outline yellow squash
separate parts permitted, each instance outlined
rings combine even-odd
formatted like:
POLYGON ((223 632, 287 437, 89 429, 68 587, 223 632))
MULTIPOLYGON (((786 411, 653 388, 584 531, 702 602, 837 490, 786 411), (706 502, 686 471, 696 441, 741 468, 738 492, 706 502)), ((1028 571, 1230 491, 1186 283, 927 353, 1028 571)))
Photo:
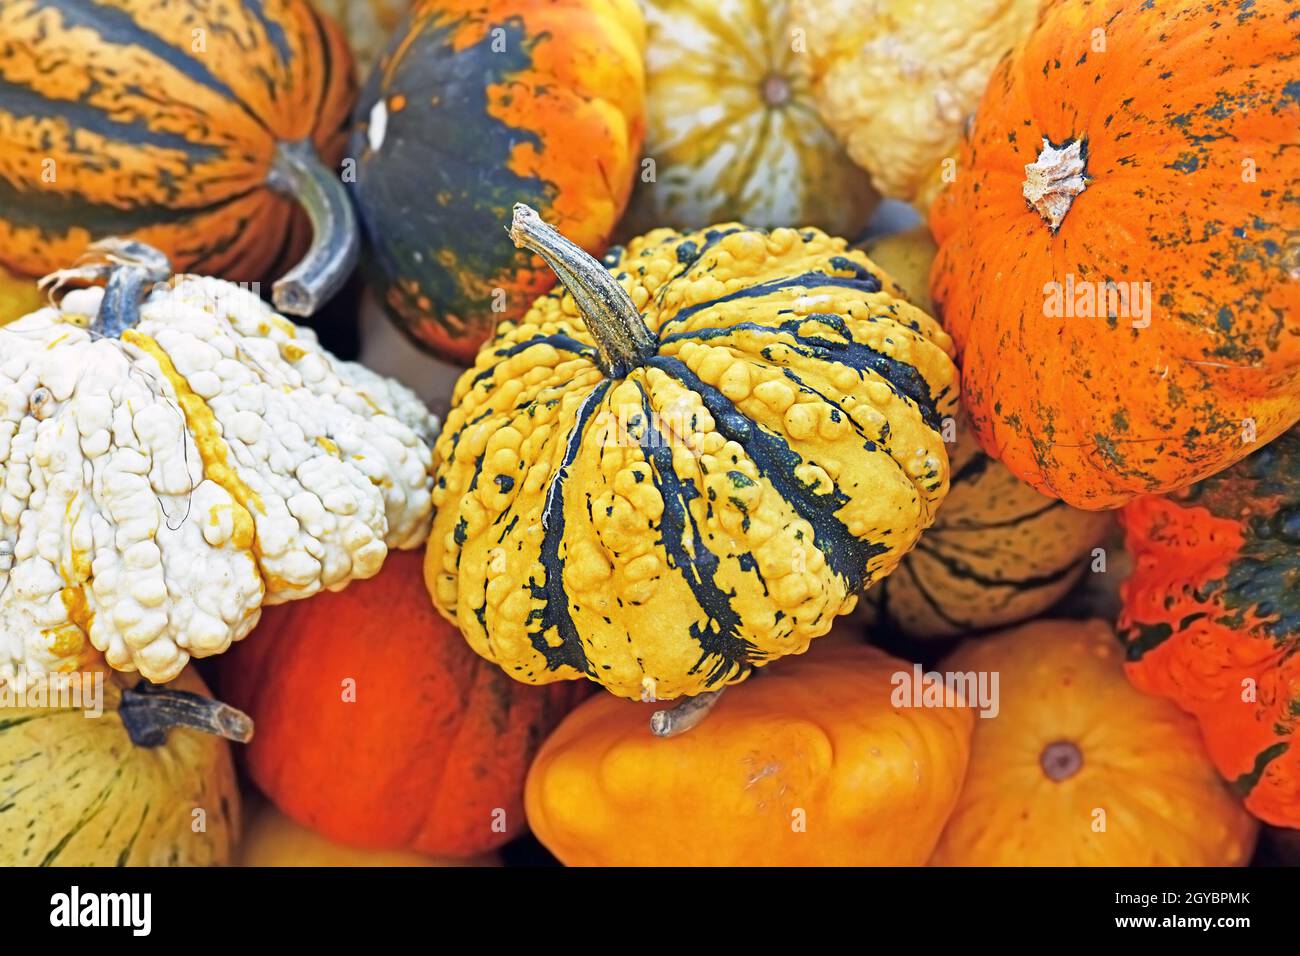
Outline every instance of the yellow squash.
POLYGON ((458 624, 475 650, 529 684, 587 677, 623 697, 669 699, 739 682, 756 666, 803 650, 856 602, 857 589, 888 573, 930 522, 948 486, 948 463, 938 428, 955 404, 958 385, 947 336, 862 254, 814 229, 762 231, 732 224, 690 234, 656 229, 596 263, 523 207, 517 207, 513 235, 548 261, 566 287, 542 298, 519 323, 506 323, 460 380, 435 452, 435 519, 426 560, 426 580, 437 607, 458 624))
POLYGON ((548 740, 534 763, 526 786, 525 803, 532 832, 562 861, 569 865, 680 866, 908 866, 924 864, 956 800, 966 766, 973 716, 961 706, 901 708, 892 704, 898 674, 910 674, 912 666, 870 646, 834 644, 782 662, 719 698, 708 719, 683 736, 658 738, 646 727, 650 706, 598 694, 572 712, 548 740))
POLYGON ((1258 826, 1218 776, 1201 742, 1195 720, 1169 701, 1140 693, 1127 682, 1122 665, 1123 652, 1110 626, 1102 621, 1039 620, 985 639, 967 642, 939 666, 942 673, 998 674, 997 714, 976 720, 965 787, 931 862, 939 866, 1235 866, 1250 860, 1258 826))

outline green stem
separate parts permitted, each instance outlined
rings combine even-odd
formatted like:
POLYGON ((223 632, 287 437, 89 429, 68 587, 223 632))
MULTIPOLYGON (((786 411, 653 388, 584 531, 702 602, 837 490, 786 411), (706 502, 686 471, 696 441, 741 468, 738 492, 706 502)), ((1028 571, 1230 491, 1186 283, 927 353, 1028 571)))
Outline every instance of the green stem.
POLYGON ((354 211, 341 180, 322 164, 310 140, 278 144, 267 183, 271 188, 288 196, 300 204, 308 215, 313 233, 312 241, 303 259, 274 284, 272 299, 278 311, 289 315, 310 316, 334 295, 348 279, 359 258, 358 228, 354 211))
POLYGON ((123 690, 118 712, 132 742, 140 747, 156 747, 165 744, 169 731, 175 727, 187 727, 241 743, 249 742, 253 734, 253 722, 247 714, 220 701, 190 692, 170 689, 141 680, 134 688, 123 690))
POLYGON ((524 204, 515 204, 509 233, 516 246, 529 249, 545 261, 573 297, 599 352, 599 368, 609 378, 620 378, 643 363, 657 351, 656 339, 627 293, 604 265, 567 239, 540 218, 536 211, 524 204))

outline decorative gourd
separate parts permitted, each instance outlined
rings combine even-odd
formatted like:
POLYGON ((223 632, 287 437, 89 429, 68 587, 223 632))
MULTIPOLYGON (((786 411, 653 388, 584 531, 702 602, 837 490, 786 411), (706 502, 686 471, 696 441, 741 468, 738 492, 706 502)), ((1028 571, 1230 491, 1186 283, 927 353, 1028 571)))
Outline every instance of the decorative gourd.
MULTIPOLYGON (((916 547, 902 559, 898 571, 867 592, 860 613, 871 623, 883 621, 915 638, 944 637, 1015 623, 1045 611, 1065 595, 1088 567, 1092 549, 1104 539, 1114 523, 1107 514, 1077 510, 1042 495, 1021 481, 980 449, 964 414, 952 423, 950 453, 951 487, 934 523, 916 547)), ((868 256, 908 291, 908 299, 925 310, 930 306, 926 284, 936 245, 923 228, 880 238, 863 245, 868 256)))
POLYGON ((371 272, 379 296, 400 328, 419 345, 443 357, 467 365, 500 319, 518 319, 555 278, 540 261, 512 246, 501 227, 515 201, 526 201, 541 209, 586 250, 601 254, 626 205, 639 161, 644 122, 644 21, 635 0, 417 0, 401 33, 397 34, 361 94, 350 155, 357 158, 356 198, 370 246, 371 272))
POLYGON ((995 716, 976 719, 965 786, 930 863, 941 866, 1233 866, 1249 861, 1258 827, 1216 775, 1192 720, 1168 702, 1136 692, 1124 678, 1121 649, 1110 626, 1102 621, 1038 620, 988 638, 966 642, 938 666, 943 674, 998 675, 995 716))
POLYGON ((1119 632, 1127 645, 1129 676, 1140 689, 1167 697, 1198 718, 1211 756, 1257 817, 1279 826, 1300 827, 1300 591, 1300 429, 1293 429, 1229 469, 1178 493, 1137 499, 1122 512, 1127 546, 1135 558, 1135 571, 1122 587, 1124 605, 1119 632))
POLYGON ((268 803, 264 803, 252 813, 240 847, 240 863, 246 867, 408 867, 479 866, 500 865, 494 855, 468 859, 440 859, 402 850, 365 850, 336 843, 296 823, 268 803))
POLYGON ((946 334, 860 253, 816 230, 756 230, 733 224, 687 235, 659 229, 610 254, 601 266, 523 207, 517 207, 510 234, 549 262, 567 287, 542 298, 520 323, 505 323, 456 386, 448 422, 435 448, 435 519, 426 560, 426 583, 440 611, 457 622, 473 648, 528 684, 589 677, 622 697, 670 699, 742 681, 754 667, 803 650, 856 602, 857 590, 888 573, 932 519, 948 485, 947 459, 938 429, 955 404, 958 384, 946 334))
POLYGON ((364 79, 378 60, 393 33, 411 6, 413 0, 310 0, 315 8, 333 18, 340 27, 352 52, 359 76, 364 79))
POLYGON ((970 710, 956 705, 902 709, 891 706, 894 676, 912 666, 867 645, 836 645, 778 663, 720 699, 708 719, 683 737, 655 738, 645 726, 650 705, 598 695, 576 709, 545 743, 528 776, 526 800, 529 821, 537 837, 564 863, 583 866, 920 865, 926 861, 958 796, 966 766, 973 719, 970 710))
POLYGON ((44 302, 36 282, 26 278, 16 276, 0 267, 0 325, 6 324, 40 307, 44 302))
POLYGON ((250 712, 259 731, 245 752, 250 777, 287 815, 338 842, 373 849, 401 849, 439 856, 468 856, 492 849, 525 832, 522 798, 525 773, 542 740, 585 692, 578 684, 543 689, 521 686, 472 653, 454 628, 434 612, 422 590, 419 554, 393 554, 379 576, 341 592, 266 611, 256 634, 221 661, 222 696, 250 712))
POLYGON ((143 244, 115 242, 95 250, 106 258, 49 277, 48 284, 105 279, 108 288, 79 289, 0 330, 0 597, 0 686, 79 664, 92 645, 115 667, 161 682, 178 675, 189 659, 220 653, 254 627, 261 605, 296 599, 376 573, 390 547, 415 547, 425 539, 431 507, 428 455, 437 423, 406 388, 325 353, 309 331, 298 329, 245 289, 207 277, 170 278, 166 257, 143 244))
POLYGON ((1232 5, 1189 0, 1158 3, 1052 1, 1026 44, 997 67, 958 165, 958 175, 931 209, 930 222, 940 247, 931 282, 944 325, 961 348, 963 399, 986 450, 1039 490, 1086 509, 1114 507, 1140 494, 1169 491, 1221 470, 1300 419, 1300 240, 1292 198, 1300 181, 1300 151, 1293 148, 1300 110, 1294 87, 1295 33, 1285 4, 1232 5))
POLYGON ((244 741, 253 730, 246 716, 207 697, 207 689, 191 667, 165 689, 95 665, 69 678, 80 683, 33 686, 18 700, 33 706, 6 706, 0 713, 0 852, 0 866, 174 866, 225 865, 232 860, 239 831, 240 795, 225 737, 244 741), (102 716, 90 717, 102 706, 102 716))
POLYGON ((1029 32, 1040 0, 792 0, 792 22, 801 28, 821 114, 847 148, 849 155, 871 174, 876 187, 884 196, 914 202, 924 210, 944 180, 942 162, 955 157, 963 125, 976 107, 995 64, 1029 32))
POLYGON ((360 238, 339 174, 329 168, 341 155, 355 90, 350 55, 337 29, 302 0, 232 0, 218 5, 191 0, 73 0, 56 4, 16 0, 0 8, 0 85, 8 91, 0 107, 0 264, 29 275, 40 276, 71 262, 98 238, 130 236, 162 249, 180 269, 245 281, 283 274, 272 290, 278 310, 308 316, 339 289, 356 263, 360 238))
POLYGON ((632 235, 659 226, 693 230, 732 218, 763 229, 792 224, 814 226, 836 235, 855 236, 864 228, 878 200, 867 173, 854 164, 817 114, 802 52, 794 48, 787 0, 754 3, 736 0, 647 0, 646 86, 647 96, 646 153, 654 160, 653 177, 642 170, 628 218, 620 231, 632 235))

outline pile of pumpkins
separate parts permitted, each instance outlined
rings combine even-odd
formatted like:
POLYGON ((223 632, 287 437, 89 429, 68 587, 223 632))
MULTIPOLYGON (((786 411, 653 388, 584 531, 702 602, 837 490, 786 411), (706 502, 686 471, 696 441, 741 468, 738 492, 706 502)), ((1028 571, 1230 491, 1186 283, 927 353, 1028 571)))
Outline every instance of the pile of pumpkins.
POLYGON ((1281 0, 764 0, 267 0, 223 4, 15 0, 0 7, 0 146, 0 793, 0 863, 24 865, 488 865, 528 831, 566 865, 1245 865, 1262 828, 1300 827, 1300 467, 1300 113, 1294 16, 1281 0), (329 353, 303 324, 350 282, 358 267, 373 298, 414 344, 459 369, 440 418, 408 386, 329 353), (33 694, 66 674, 99 681, 102 711, 33 694), (882 198, 915 208, 925 225, 881 236, 866 229, 882 198))

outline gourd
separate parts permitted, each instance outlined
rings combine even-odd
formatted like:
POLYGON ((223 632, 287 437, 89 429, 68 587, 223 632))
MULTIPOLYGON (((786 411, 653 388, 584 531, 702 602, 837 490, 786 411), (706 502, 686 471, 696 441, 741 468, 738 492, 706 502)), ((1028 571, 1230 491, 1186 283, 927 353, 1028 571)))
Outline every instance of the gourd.
POLYGON ((1134 554, 1135 570, 1122 587, 1124 607, 1119 626, 1127 648, 1128 672, 1136 687, 1172 700, 1197 718, 1214 763, 1256 816, 1277 826, 1300 827, 1300 643, 1300 622, 1296 584, 1300 570, 1300 429, 1293 429, 1223 472, 1169 496, 1137 499, 1122 511, 1127 547, 1134 554))
POLYGON ((224 865, 232 861, 240 825, 240 798, 226 738, 244 741, 253 730, 246 716, 208 697, 206 687, 190 667, 173 684, 161 688, 107 669, 99 661, 76 674, 63 674, 16 694, 12 686, 0 690, 7 704, 0 714, 0 855, 3 866, 180 866, 224 865))
POLYGON ((966 642, 938 666, 942 674, 998 675, 995 716, 975 720, 967 780, 930 863, 942 866, 1236 866, 1249 862, 1258 827, 1217 777, 1193 721, 1168 702, 1139 693, 1125 681, 1121 649, 1110 626, 1101 620, 1073 621, 1043 619, 985 638, 966 642))
POLYGON ((319 11, 331 17, 341 27, 353 55, 359 76, 364 79, 376 63, 398 25, 411 6, 411 0, 311 0, 312 5, 319 11))
POLYGON ((190 658, 218 654, 253 628, 262 604, 288 601, 376 573, 390 547, 416 547, 427 533, 431 506, 428 455, 437 423, 407 389, 326 354, 309 331, 297 328, 244 288, 202 276, 176 278, 162 253, 139 243, 115 241, 94 248, 95 257, 45 280, 54 293, 74 282, 104 281, 107 288, 75 289, 50 306, 0 328, 0 664, 0 686, 78 665, 94 647, 113 666, 162 683, 178 675, 190 658))
POLYGON ((36 277, 61 268, 101 238, 126 235, 162 249, 180 269, 247 282, 280 275, 272 291, 279 312, 309 316, 341 287, 358 259, 359 233, 339 175, 329 168, 341 155, 355 90, 350 54, 336 27, 302 0, 236 0, 218 5, 191 0, 71 0, 55 4, 16 0, 0 9, 0 82, 9 92, 0 108, 0 265, 36 277))
MULTIPOLYGON (((873 624, 885 623, 915 638, 947 637, 1026 620, 1052 607, 1089 568, 1093 549, 1102 542, 1114 524, 1108 514, 1078 510, 1038 493, 980 450, 966 416, 959 414, 947 436, 956 439, 950 446, 951 489, 934 523, 893 574, 865 593, 861 614, 873 624)), ((936 248, 924 227, 915 231, 879 238, 863 246, 868 256, 908 290, 908 299, 921 308, 929 308, 926 281, 936 248)))
POLYGON ((0 267, 0 325, 4 325, 40 307, 43 300, 36 282, 22 277, 16 276, 0 267))
POLYGON ((246 867, 398 867, 485 866, 498 865, 494 856, 484 856, 470 860, 458 859, 440 859, 402 850, 364 850, 333 842, 290 819, 270 804, 264 802, 252 813, 240 846, 240 864, 246 867))
POLYGON ((1141 494, 1168 492, 1220 471, 1300 420, 1300 284, 1295 281, 1300 245, 1290 199, 1300 178, 1300 153, 1291 147, 1300 119, 1300 104, 1293 92, 1294 37, 1283 4, 1257 4, 1231 15, 1197 0, 1145 4, 1111 1, 1094 3, 1050 2, 1027 43, 997 67, 957 164, 959 173, 930 210, 930 223, 940 247, 930 284, 943 322, 962 353, 963 398, 984 449, 1044 493, 1088 509, 1113 508, 1141 494))
POLYGON ((645 5, 648 33, 646 56, 647 109, 645 151, 655 165, 642 170, 623 232, 632 235, 659 226, 696 230, 729 218, 767 229, 789 224, 812 225, 834 235, 856 236, 865 226, 878 201, 868 175, 852 161, 818 115, 805 65, 807 58, 794 48, 788 0, 773 0, 761 4, 704 0, 649 0, 645 5))
POLYGON ((433 611, 422 589, 422 557, 411 552, 392 555, 380 575, 338 593, 267 610, 255 634, 221 661, 221 694, 251 714, 259 731, 244 753, 251 779, 292 819, 341 844, 375 850, 402 850, 437 856, 468 857, 497 847, 527 831, 522 802, 524 775, 543 738, 583 694, 581 685, 526 688, 471 652, 455 629, 433 611))
POLYGON ((948 487, 948 467, 939 424, 954 408, 958 385, 946 334, 860 253, 814 229, 761 231, 730 223, 692 234, 655 229, 597 263, 523 207, 517 207, 510 234, 549 262, 566 287, 541 298, 523 321, 505 323, 457 384, 447 424, 435 447, 435 517, 424 571, 437 609, 456 622, 473 648, 521 681, 538 684, 587 677, 623 697, 668 700, 740 682, 756 667, 803 650, 855 604, 858 590, 888 573, 930 522, 948 487))
POLYGON ((587 251, 601 253, 626 206, 639 160, 644 123, 644 21, 635 0, 530 0, 522 1, 418 0, 361 93, 349 154, 358 160, 353 192, 369 244, 369 271, 376 293, 395 322, 416 344, 448 360, 468 365, 500 319, 518 319, 555 278, 540 261, 512 246, 501 227, 515 201, 525 201, 542 210, 587 251))
POLYGON ((1031 30, 1040 0, 798 0, 792 0, 792 21, 803 33, 789 43, 803 41, 821 114, 855 161, 870 173, 877 189, 886 197, 910 201, 925 210, 937 190, 954 175, 943 166, 955 158, 964 124, 979 102, 995 64, 1031 30))
POLYGON ((834 645, 779 662, 719 700, 708 719, 686 735, 661 740, 644 726, 651 705, 597 695, 576 709, 547 740, 529 774, 526 795, 528 818, 537 838, 565 864, 583 866, 719 866, 920 865, 926 861, 958 796, 967 762, 973 716, 950 696, 940 707, 896 708, 890 704, 894 675, 912 666, 867 645, 834 645))

